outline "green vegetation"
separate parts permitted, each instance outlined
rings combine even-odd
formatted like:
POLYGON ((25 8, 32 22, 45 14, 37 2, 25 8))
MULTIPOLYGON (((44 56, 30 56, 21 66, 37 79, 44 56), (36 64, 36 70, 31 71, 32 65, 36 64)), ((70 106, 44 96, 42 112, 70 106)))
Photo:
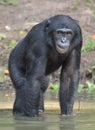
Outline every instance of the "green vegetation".
MULTIPOLYGON (((55 84, 50 84, 50 87, 48 87, 56 93, 58 93, 59 89, 59 83, 58 82, 55 84)), ((79 84, 78 89, 78 91, 79 93, 83 91, 84 89, 84 85, 83 84, 79 84)), ((92 83, 88 82, 87 83, 90 89, 92 87, 92 83)))
POLYGON ((95 39, 93 39, 90 37, 89 37, 85 45, 83 46, 82 51, 83 52, 95 51, 95 39))
POLYGON ((90 9, 91 10, 94 17, 95 17, 95 9, 94 4, 95 6, 95 0, 86 0, 86 4, 90 9))
POLYGON ((86 91, 88 93, 95 93, 95 65, 91 67, 85 75, 85 78, 87 78, 85 82, 83 83, 85 84, 79 84, 78 91, 80 93, 84 91, 86 91), (91 75, 89 79, 87 76, 87 75, 91 74, 89 75, 91 75))
MULTIPOLYGON (((17 42, 15 39, 11 39, 9 43, 9 44, 4 46, 5 49, 12 49, 16 46, 17 42)), ((6 35, 4 34, 0 34, 0 41, 6 38, 6 35)))
MULTIPOLYGON (((77 96, 81 98, 79 100, 83 98, 86 99, 95 99, 95 83, 92 81, 88 81, 88 80, 84 83, 86 84, 79 84, 78 89, 78 95, 77 96)), ((57 84, 52 84, 52 87, 49 88, 55 93, 58 94, 59 88, 59 83, 55 83, 57 84)))
POLYGON ((5 67, 1 67, 3 68, 0 68, 0 82, 2 83, 6 81, 6 75, 4 73, 5 67))
MULTIPOLYGON (((95 0, 85 0, 84 2, 83 0, 83 4, 85 4, 85 6, 89 7, 92 12, 92 13, 95 18, 95 9, 94 4, 95 6, 95 0)), ((73 10, 77 10, 79 7, 79 5, 80 7, 82 2, 79 0, 74 0, 73 4, 72 8, 73 6, 73 10)))
POLYGON ((80 93, 84 91, 86 91, 88 93, 93 93, 94 92, 95 94, 95 83, 92 81, 86 81, 85 85, 83 84, 79 84, 78 89, 78 93, 80 93))
POLYGON ((87 88, 88 92, 95 92, 95 84, 92 80, 92 82, 90 81, 86 81, 87 88))
POLYGON ((17 5, 19 2, 19 0, 0 0, 0 4, 7 5, 17 5))
POLYGON ((58 82, 55 84, 50 84, 49 88, 55 92, 56 93, 58 93, 59 87, 59 83, 58 82))
MULTIPOLYGON (((88 93, 93 92, 95 93, 95 83, 92 81, 86 81, 85 85, 83 84, 79 84, 78 89, 78 93, 80 93, 84 91, 87 91, 88 93)), ((50 86, 51 91, 52 90, 56 93, 58 93, 59 87, 59 83, 55 83, 57 84, 53 84, 52 87, 50 86)))
POLYGON ((0 40, 2 40, 6 38, 6 35, 2 34, 0 34, 0 40))
MULTIPOLYGON (((90 80, 88 79, 86 79, 86 80, 83 84, 79 84, 78 89, 78 93, 80 93, 86 91, 88 93, 95 93, 95 65, 93 66, 89 69, 87 73, 93 74, 92 75, 92 76, 90 80)), ((55 84, 50 84, 50 87, 48 87, 56 93, 58 93, 59 87, 59 83, 58 82, 55 84)), ((84 77, 86 78, 86 76, 84 77)), ((86 75, 86 74, 85 73, 85 75, 86 75)))
POLYGON ((92 11, 92 12, 95 17, 95 9, 93 10, 92 11))
POLYGON ((80 0, 75 0, 73 4, 73 9, 75 10, 79 7, 80 3, 80 0))
POLYGON ((87 2, 86 1, 88 7, 89 6, 90 6, 94 4, 95 2, 95 0, 86 0, 87 2))
POLYGON ((10 45, 6 45, 5 48, 6 49, 12 49, 16 46, 17 42, 16 40, 12 39, 9 44, 10 45))

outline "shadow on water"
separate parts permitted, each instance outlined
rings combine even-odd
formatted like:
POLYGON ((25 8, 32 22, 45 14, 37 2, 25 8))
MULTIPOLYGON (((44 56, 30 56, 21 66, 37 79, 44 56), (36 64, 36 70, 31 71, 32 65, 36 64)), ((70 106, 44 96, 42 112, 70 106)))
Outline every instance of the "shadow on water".
POLYGON ((49 111, 46 113, 40 115, 40 117, 33 118, 19 117, 13 117, 12 112, 11 114, 11 110, 0 110, 0 130, 95 130, 95 110, 91 111, 93 110, 86 110, 85 112, 77 113, 75 114, 77 115, 69 116, 63 116, 63 117, 57 114, 59 112, 54 111, 54 112, 49 111))

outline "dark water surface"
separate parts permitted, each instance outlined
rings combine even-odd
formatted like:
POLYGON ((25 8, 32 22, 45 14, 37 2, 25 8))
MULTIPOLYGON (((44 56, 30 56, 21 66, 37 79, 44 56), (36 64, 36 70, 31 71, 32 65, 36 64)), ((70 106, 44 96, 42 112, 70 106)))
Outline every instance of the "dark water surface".
POLYGON ((0 110, 0 130, 95 130, 95 110, 85 110, 72 116, 65 116, 63 117, 57 114, 60 112, 54 111, 53 112, 51 111, 46 112, 43 114, 39 116, 41 117, 33 118, 17 117, 14 118, 12 114, 11 110, 0 110))

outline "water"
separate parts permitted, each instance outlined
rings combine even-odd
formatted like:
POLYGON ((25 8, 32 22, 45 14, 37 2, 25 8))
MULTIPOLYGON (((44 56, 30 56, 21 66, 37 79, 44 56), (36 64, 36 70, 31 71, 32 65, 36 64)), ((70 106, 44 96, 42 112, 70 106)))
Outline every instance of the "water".
POLYGON ((95 110, 86 110, 79 113, 74 114, 76 115, 70 116, 65 116, 63 117, 58 114, 60 112, 55 111, 51 112, 53 111, 48 111, 41 115, 40 116, 40 117, 33 118, 17 117, 13 117, 12 112, 11 114, 11 110, 0 110, 0 130, 95 130, 95 110))
POLYGON ((60 110, 59 106, 58 101, 52 100, 52 97, 54 97, 54 95, 51 97, 52 94, 51 93, 46 96, 47 97, 48 95, 49 102, 47 99, 45 102, 45 106, 46 110, 45 113, 41 114, 40 117, 34 118, 16 117, 13 116, 12 113, 13 104, 15 95, 14 91, 11 92, 7 90, 8 91, 1 91, 0 89, 0 130, 95 130, 95 100, 93 100, 91 99, 90 101, 85 99, 86 100, 80 99, 75 102, 74 111, 74 115, 72 116, 65 116, 63 117, 59 115, 59 110, 60 110), (8 110, 9 109, 11 110, 8 110))

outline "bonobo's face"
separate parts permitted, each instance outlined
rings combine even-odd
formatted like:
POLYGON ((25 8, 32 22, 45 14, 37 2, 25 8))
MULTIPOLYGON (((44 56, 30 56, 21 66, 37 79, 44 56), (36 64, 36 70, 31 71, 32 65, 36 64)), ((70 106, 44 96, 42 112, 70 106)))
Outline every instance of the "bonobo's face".
POLYGON ((58 29, 54 32, 54 36, 55 46, 57 51, 62 54, 67 52, 69 49, 71 41, 73 37, 73 33, 74 34, 72 30, 67 28, 60 28, 62 29, 58 29))

